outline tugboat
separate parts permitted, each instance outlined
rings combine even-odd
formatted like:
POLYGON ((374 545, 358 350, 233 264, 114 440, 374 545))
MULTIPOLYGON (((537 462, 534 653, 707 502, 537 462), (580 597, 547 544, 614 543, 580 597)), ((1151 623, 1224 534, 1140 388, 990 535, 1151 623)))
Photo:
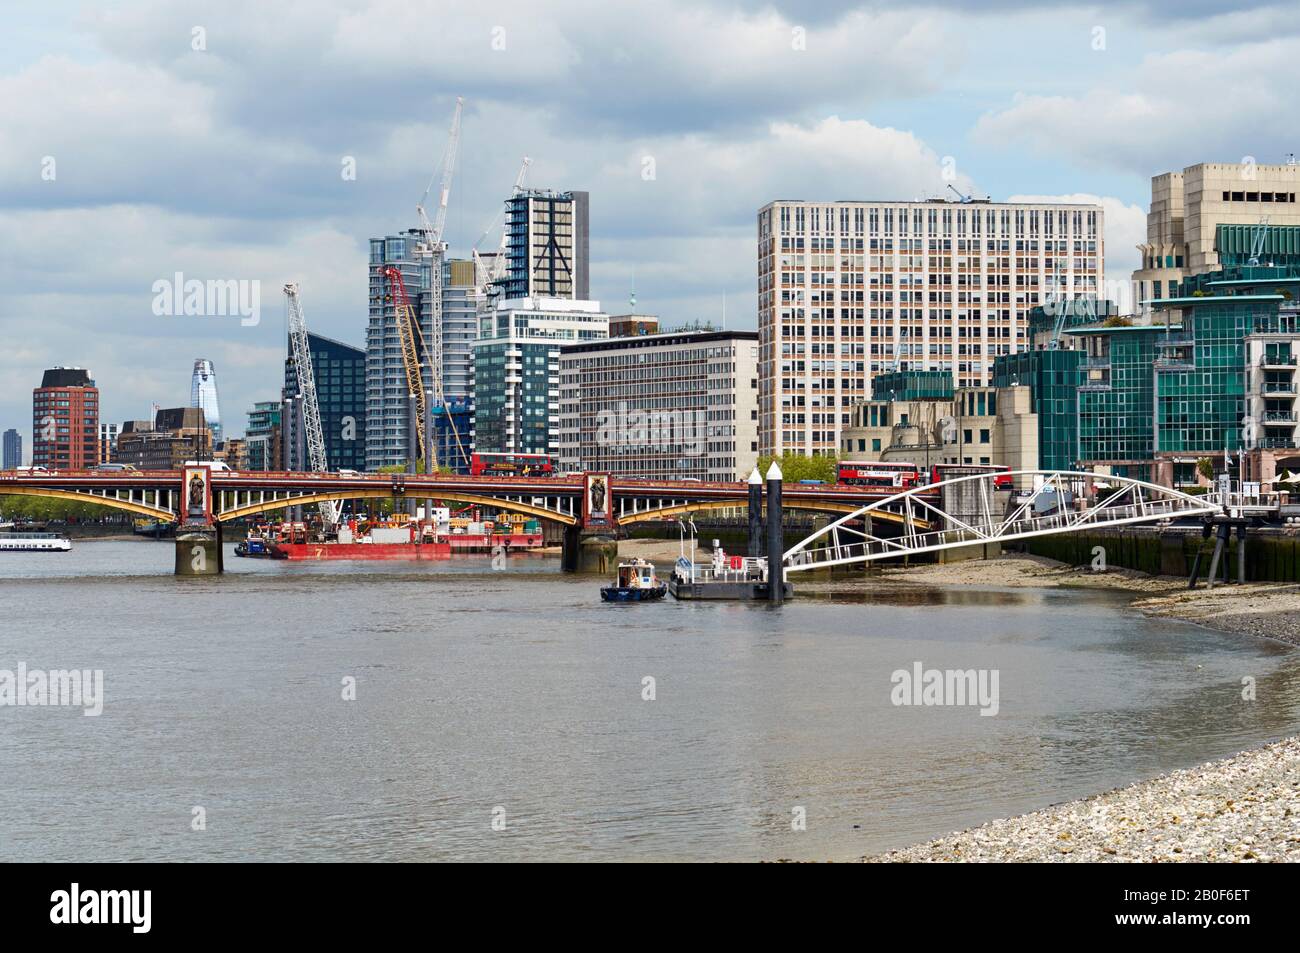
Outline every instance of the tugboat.
POLYGON ((274 543, 266 538, 265 531, 261 528, 255 528, 248 533, 246 538, 235 545, 235 555, 241 557, 280 559, 287 559, 287 554, 274 543))
POLYGON ((667 592, 667 584, 656 578, 654 564, 642 558, 635 558, 629 561, 620 562, 618 566, 618 576, 616 585, 602 587, 600 591, 602 602, 628 602, 655 601, 663 599, 667 592))

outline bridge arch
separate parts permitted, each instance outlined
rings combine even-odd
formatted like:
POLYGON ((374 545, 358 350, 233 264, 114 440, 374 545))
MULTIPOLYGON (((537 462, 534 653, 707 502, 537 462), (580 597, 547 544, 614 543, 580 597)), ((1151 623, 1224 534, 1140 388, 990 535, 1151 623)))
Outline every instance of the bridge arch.
POLYGON ((414 490, 395 495, 390 487, 321 492, 259 500, 218 510, 214 517, 220 523, 301 505, 306 506, 328 501, 342 501, 358 499, 431 499, 482 506, 497 511, 512 512, 565 525, 574 525, 579 521, 576 517, 533 504, 464 492, 448 493, 442 490, 425 494, 414 490))
POLYGON ((960 476, 904 491, 860 508, 810 535, 782 555, 787 573, 924 553, 983 543, 997 543, 1088 529, 1157 522, 1169 519, 1219 513, 1221 506, 1169 488, 1136 479, 1072 471, 1020 470, 960 476), (1037 485, 1032 494, 1018 502, 1011 500, 999 514, 996 483, 1009 477, 1026 477, 1037 485), (904 532, 897 538, 879 537, 870 532, 871 520, 879 517, 884 506, 901 511, 904 532), (1084 510, 1067 509, 1064 503, 1099 482, 1115 488, 1115 492, 1084 510), (1034 504, 1045 493, 1059 502, 1050 512, 1037 511, 1034 504), (848 524, 863 519, 862 530, 848 524), (943 502, 950 495, 957 506, 943 502), (949 489, 961 491, 953 494, 942 492, 949 489), (939 490, 938 505, 932 501, 939 490))
POLYGON ((0 484, 0 495, 23 496, 75 501, 81 503, 89 503, 106 507, 123 510, 167 522, 176 522, 176 516, 173 510, 144 502, 145 495, 141 493, 141 499, 123 498, 117 495, 111 496, 84 490, 71 490, 51 487, 33 486, 17 486, 0 484))

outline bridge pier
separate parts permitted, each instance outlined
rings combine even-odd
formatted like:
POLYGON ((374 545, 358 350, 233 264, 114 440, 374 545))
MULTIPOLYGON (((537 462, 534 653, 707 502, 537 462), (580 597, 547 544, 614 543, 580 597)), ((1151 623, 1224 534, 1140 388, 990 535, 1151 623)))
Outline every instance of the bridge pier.
POLYGON ((196 576, 219 575, 224 571, 222 533, 219 523, 206 524, 183 524, 177 528, 175 540, 175 574, 179 576, 196 576))
POLYGON ((578 526, 565 526, 562 548, 562 570, 566 572, 608 574, 616 569, 618 561, 618 544, 616 539, 606 533, 594 533, 584 530, 578 526))

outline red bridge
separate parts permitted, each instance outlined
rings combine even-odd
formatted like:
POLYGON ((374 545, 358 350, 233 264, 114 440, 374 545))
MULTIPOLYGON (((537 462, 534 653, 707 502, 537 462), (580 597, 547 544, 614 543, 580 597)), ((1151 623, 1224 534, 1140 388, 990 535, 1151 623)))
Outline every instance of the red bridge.
MULTIPOLYGON (((612 528, 712 509, 743 507, 747 499, 747 484, 627 479, 595 474, 540 478, 437 475, 230 471, 190 466, 183 471, 0 471, 0 494, 27 495, 92 502, 167 521, 220 523, 290 507, 329 501, 369 499, 428 499, 485 506, 582 528, 612 528), (196 472, 203 484, 204 501, 201 514, 187 505, 187 486, 196 472), (602 481, 603 509, 593 514, 588 491, 593 481, 602 481)), ((784 508, 846 514, 892 495, 892 489, 792 483, 784 486, 784 508)))

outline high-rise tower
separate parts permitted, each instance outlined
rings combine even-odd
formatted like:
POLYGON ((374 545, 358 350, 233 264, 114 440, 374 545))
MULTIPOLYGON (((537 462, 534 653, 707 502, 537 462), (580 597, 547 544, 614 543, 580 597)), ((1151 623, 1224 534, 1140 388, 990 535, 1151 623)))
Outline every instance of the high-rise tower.
POLYGON ((214 367, 211 361, 206 359, 196 359, 194 364, 191 393, 191 407, 199 408, 204 411, 204 419, 211 433, 212 443, 214 448, 222 442, 222 437, 217 384, 214 367))

